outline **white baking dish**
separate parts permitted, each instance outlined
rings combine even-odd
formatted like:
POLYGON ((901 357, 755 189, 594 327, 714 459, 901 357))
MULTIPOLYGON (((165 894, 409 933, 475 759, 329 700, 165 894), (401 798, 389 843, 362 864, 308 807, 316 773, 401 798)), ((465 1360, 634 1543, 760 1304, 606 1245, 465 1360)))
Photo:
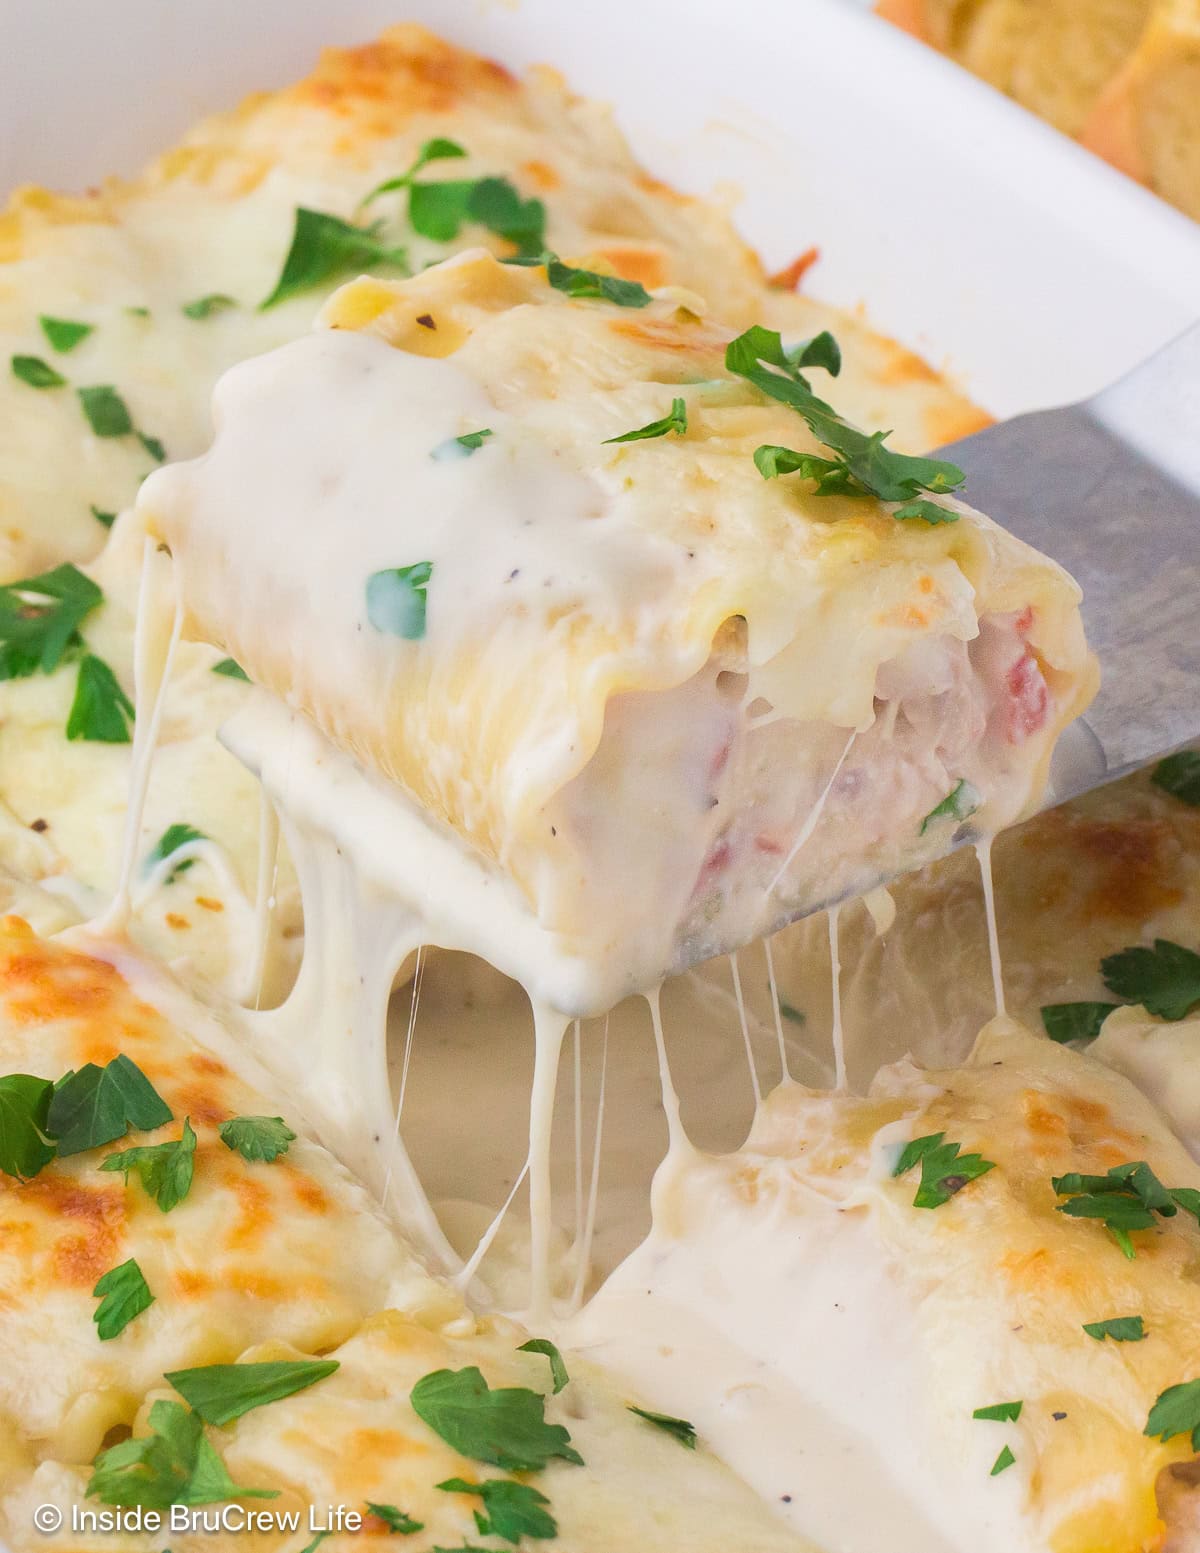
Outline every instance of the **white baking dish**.
POLYGON ((781 262, 816 242, 823 252, 810 289, 832 300, 866 305, 874 322, 953 369, 981 402, 1000 414, 1085 394, 1118 374, 1200 314, 1200 229, 948 62, 840 0, 366 0, 109 0, 0 0, 0 190, 25 180, 76 188, 113 171, 130 171, 202 113, 229 105, 250 89, 279 84, 306 70, 322 43, 363 41, 391 21, 413 17, 518 69, 540 60, 555 64, 580 91, 612 102, 637 151, 656 173, 691 190, 727 189, 737 196, 740 227, 770 262, 781 262))

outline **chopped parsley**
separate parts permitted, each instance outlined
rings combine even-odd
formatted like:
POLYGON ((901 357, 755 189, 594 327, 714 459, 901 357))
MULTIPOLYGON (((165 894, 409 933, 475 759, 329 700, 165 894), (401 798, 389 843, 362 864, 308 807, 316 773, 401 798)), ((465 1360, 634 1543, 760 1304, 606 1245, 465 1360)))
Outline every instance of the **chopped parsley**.
POLYGON ((118 744, 131 742, 129 726, 135 716, 135 709, 109 665, 94 654, 86 653, 80 662, 75 692, 66 727, 66 738, 118 744))
MULTIPOLYGON (((958 467, 948 462, 900 454, 886 447, 887 432, 864 433, 846 422, 832 407, 818 397, 799 369, 801 364, 829 367, 830 353, 827 345, 804 361, 805 351, 796 360, 786 351, 779 334, 756 324, 728 344, 725 360, 727 370, 800 414, 817 440, 837 454, 834 470, 817 467, 818 494, 871 495, 882 501, 902 504, 895 516, 932 519, 930 512, 917 509, 924 493, 943 494, 961 486, 966 477, 958 467)), ((935 504, 937 521, 953 522, 958 515, 935 504)), ((763 473, 763 463, 756 455, 756 462, 763 473)))
MULTIPOLYGON (((148 875, 160 864, 191 843, 208 841, 207 835, 186 822, 177 822, 167 828, 147 855, 143 864, 143 873, 148 875)), ((180 875, 192 867, 196 859, 191 856, 179 861, 170 871, 165 882, 172 883, 180 875)))
POLYGON ((112 385, 97 385, 77 389, 77 393, 84 413, 94 434, 101 438, 113 438, 133 434, 134 424, 128 406, 112 385))
POLYGON ((184 305, 180 308, 184 315, 193 320, 202 321, 222 311, 237 307, 236 299, 224 293, 210 293, 184 305))
POLYGON ((930 826, 943 819, 950 819, 959 824, 976 812, 981 802, 981 795, 966 779, 960 779, 950 791, 923 819, 919 834, 925 835, 930 826))
POLYGON ((95 1285, 93 1296, 101 1301, 93 1316, 99 1340, 107 1341, 117 1337, 132 1320, 150 1306, 155 1299, 136 1260, 131 1258, 103 1275, 95 1285))
POLYGON ((524 199, 507 177, 491 176, 475 179, 417 182, 416 175, 432 162, 464 158, 467 153, 459 143, 441 137, 425 142, 413 164, 401 175, 384 181, 365 197, 364 205, 389 192, 408 191, 408 220, 415 231, 433 241, 445 243, 457 238, 464 223, 473 222, 514 244, 520 257, 540 254, 545 244, 545 205, 537 198, 524 199))
POLYGON ((424 1529, 424 1524, 411 1517, 394 1505, 367 1501, 365 1507, 369 1513, 384 1523, 393 1534, 410 1535, 424 1529))
POLYGON ((122 1172, 128 1184, 130 1172, 135 1173, 147 1193, 164 1213, 169 1212, 188 1196, 193 1180, 196 1137, 189 1118, 185 1118, 180 1139, 154 1145, 132 1147, 108 1156, 99 1167, 103 1171, 122 1172))
POLYGON ((1010 1447, 1005 1445, 1000 1452, 990 1471, 990 1476, 995 1477, 1012 1466, 1015 1462, 1015 1457, 1010 1447))
POLYGON ((492 429, 485 428, 450 438, 436 446, 429 455, 436 461, 452 461, 470 456, 483 447, 485 441, 493 436, 492 429))
POLYGON ((232 658, 227 657, 212 666, 212 672, 220 675, 249 683, 249 677, 241 666, 232 658))
POLYGON ((995 1162, 988 1161, 978 1154, 960 1154, 961 1144, 944 1141, 944 1132, 911 1140, 903 1149, 892 1172, 893 1177, 899 1177, 920 1163, 922 1169, 921 1180, 913 1201, 915 1207, 932 1209, 942 1206, 971 1181, 995 1168, 995 1162))
POLYGON ((353 225, 337 216, 300 207, 296 210, 292 239, 275 289, 259 305, 260 312, 350 272, 386 265, 407 271, 407 253, 403 247, 389 246, 380 239, 381 222, 365 228, 353 225))
POLYGON ((1150 1411, 1144 1432, 1147 1436, 1160 1439, 1164 1443, 1181 1434, 1190 1434, 1192 1449, 1200 1452, 1200 1378, 1171 1386, 1160 1394, 1150 1411))
POLYGON ((55 1155, 54 1144, 47 1140, 49 1108, 53 1091, 51 1081, 24 1074, 13 1074, 0 1078, 0 1171, 21 1180, 33 1178, 55 1155))
POLYGON ((424 636, 426 627, 426 591, 433 572, 433 563, 425 561, 407 566, 387 569, 374 573, 368 580, 366 591, 367 611, 370 624, 377 630, 409 640, 418 640, 424 636))
POLYGON ((1077 1040, 1090 1041, 1098 1035, 1105 1019, 1118 1005, 1113 1003, 1082 1001, 1043 1006, 1040 1011, 1045 1030, 1050 1039, 1060 1044, 1077 1040))
POLYGON ((1083 1324, 1083 1330, 1094 1339, 1103 1342, 1107 1337, 1116 1342, 1142 1341, 1146 1335, 1143 1318, 1139 1315, 1127 1317, 1113 1318, 1097 1322, 1083 1324))
POLYGON ((1167 757, 1156 766, 1151 779, 1155 785, 1193 807, 1200 807, 1200 752, 1193 750, 1184 750, 1167 757))
POLYGON ((798 1025, 805 1025, 807 1021, 807 1015, 789 1003, 781 999, 779 1003, 779 1011, 782 1017, 798 1025))
MULTIPOLYGON (((1103 1176, 1073 1172, 1053 1179, 1051 1183, 1056 1195, 1069 1199, 1058 1205, 1058 1210, 1072 1217, 1099 1220, 1108 1228, 1125 1256, 1132 1261, 1135 1255, 1131 1232, 1155 1227, 1155 1213, 1165 1218, 1174 1217, 1180 1207, 1195 1213, 1190 1188, 1174 1193, 1165 1187, 1145 1161, 1136 1161, 1113 1167, 1103 1176)), ((1194 1194, 1196 1205, 1200 1207, 1200 1194, 1194 1194)))
POLYGON ((138 1066, 122 1053, 102 1068, 91 1062, 57 1082, 49 1102, 46 1131, 57 1140, 57 1154, 62 1158, 89 1150, 122 1138, 130 1128, 148 1132, 172 1121, 172 1112, 138 1066))
POLYGON ((606 443, 622 443, 659 438, 673 433, 682 437, 688 430, 687 403, 682 397, 675 397, 672 401, 671 409, 668 414, 641 427, 612 438, 604 439, 606 443))
POLYGON ((972 1417, 976 1420, 1002 1422, 1015 1422, 1019 1420, 1023 1407, 1023 1400, 1017 1400, 985 1406, 974 1410, 972 1417))
POLYGON ((166 1373, 163 1378, 178 1391, 203 1420, 222 1427, 250 1411, 303 1390, 339 1369, 337 1360, 303 1360, 254 1363, 217 1364, 166 1373))
POLYGON ((239 1153, 247 1161, 271 1162, 288 1151, 290 1144, 297 1136, 280 1117, 242 1116, 223 1121, 217 1129, 222 1142, 232 1151, 239 1153))
POLYGON ((67 562, 50 571, 0 587, 0 679, 24 678, 38 671, 52 673, 68 651, 83 647, 79 628, 86 617, 103 601, 102 590, 75 566, 67 562))
POLYGON ((541 1354, 548 1359, 551 1371, 553 1394, 557 1395, 569 1382, 569 1376, 560 1351, 552 1341, 542 1338, 533 1338, 520 1345, 517 1351, 541 1354))
POLYGON ((39 390, 54 389, 65 385, 67 380, 51 366, 38 356, 16 354, 11 357, 11 371, 16 378, 30 387, 39 390))
POLYGON ((166 453, 164 444, 157 438, 148 435, 139 431, 135 434, 145 450, 157 462, 161 463, 165 461, 166 453))
POLYGON ((626 1409, 669 1434, 688 1450, 696 1449, 697 1435, 695 1427, 688 1421, 631 1405, 626 1409))
POLYGON ((410 1403, 419 1418, 461 1455, 514 1472, 540 1470, 554 1457, 579 1465, 584 1464, 565 1427, 544 1421, 545 1398, 539 1393, 523 1387, 491 1388, 477 1366, 456 1370, 442 1369, 424 1376, 412 1388, 410 1403))
POLYGON ((443 1491, 475 1495, 483 1499, 486 1515, 476 1514, 477 1529, 481 1535, 494 1535, 513 1543, 519 1542, 521 1538, 546 1539, 556 1537, 558 1529, 556 1521, 544 1507, 550 1503, 547 1497, 531 1485, 505 1479, 486 1479, 473 1483, 461 1478, 451 1478, 435 1485, 443 1491))
POLYGON ((773 479, 783 475, 798 473, 804 478, 814 480, 817 484, 816 495, 852 494, 848 489, 848 475, 844 465, 838 461, 776 445, 760 445, 753 454, 754 464, 764 479, 773 479))
POLYGON ((1153 947, 1135 946, 1105 957, 1100 963, 1105 987, 1127 1002, 1142 1005, 1152 1014, 1172 1022, 1182 1020, 1200 1000, 1200 955, 1169 940, 1155 939, 1153 947))
POLYGON ((202 1418, 171 1399, 154 1401, 148 1417, 149 1434, 128 1438, 98 1454, 85 1492, 111 1505, 165 1508, 175 1503, 198 1505, 245 1497, 276 1498, 278 1491, 237 1486, 204 1433, 202 1418))
POLYGON ((646 307, 653 300, 649 292, 638 282, 573 267, 563 263, 550 253, 542 256, 546 265, 548 282, 554 288, 573 298, 603 300, 622 307, 639 308, 646 307))
POLYGON ((96 505, 92 504, 90 510, 94 518, 106 528, 111 528, 117 517, 117 513, 113 511, 106 511, 99 509, 96 505))
POLYGON ((40 315, 38 321, 43 333, 52 349, 59 353, 65 354, 74 349, 94 331, 94 326, 84 322, 62 319, 48 315, 40 315))

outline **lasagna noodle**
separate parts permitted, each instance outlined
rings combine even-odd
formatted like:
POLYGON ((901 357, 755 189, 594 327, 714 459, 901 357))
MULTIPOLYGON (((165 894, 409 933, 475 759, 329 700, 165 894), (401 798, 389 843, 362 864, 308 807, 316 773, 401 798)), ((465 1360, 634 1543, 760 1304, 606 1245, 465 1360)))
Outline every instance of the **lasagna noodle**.
POLYGON ((175 553, 192 629, 233 653, 249 672, 518 884, 537 919, 582 956, 616 965, 635 987, 678 963, 760 934, 787 912, 813 908, 944 850, 956 826, 924 819, 960 783, 977 794, 979 828, 998 829, 1037 801, 1054 738, 1089 696, 1095 673, 1082 639, 1076 586, 1059 568, 958 502, 953 523, 900 522, 874 498, 815 498, 799 479, 764 480, 751 457, 761 443, 816 448, 798 416, 723 373, 727 331, 705 320, 699 299, 670 291, 640 310, 566 298, 539 269, 514 269, 474 252, 397 285, 363 280, 338 293, 315 337, 231 373, 218 388, 213 451, 146 482, 138 512, 175 553), (370 619, 367 579, 424 571, 414 640, 370 619), (687 402, 688 432, 614 447, 606 442, 663 414, 677 395, 687 402), (487 431, 475 450, 453 439, 487 431))

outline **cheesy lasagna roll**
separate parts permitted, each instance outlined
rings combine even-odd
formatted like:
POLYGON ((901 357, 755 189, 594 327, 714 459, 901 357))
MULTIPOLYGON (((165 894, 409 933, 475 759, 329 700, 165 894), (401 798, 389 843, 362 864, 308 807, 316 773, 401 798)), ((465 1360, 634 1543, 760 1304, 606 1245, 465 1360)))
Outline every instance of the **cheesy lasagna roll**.
POLYGON ((840 365, 831 336, 791 343, 760 327, 731 339, 690 292, 660 292, 555 259, 522 268, 474 251, 399 284, 362 280, 334 295, 316 335, 229 372, 215 393, 216 440, 206 457, 161 471, 142 487, 141 518, 175 553, 191 629, 233 654, 249 673, 518 885, 537 919, 581 957, 615 967, 601 1001, 944 851, 963 823, 990 832, 1020 815, 1039 795, 1056 734, 1084 705, 1095 677, 1078 616, 1078 588, 1058 567, 952 497, 953 467, 901 455, 842 420, 817 390, 840 365))

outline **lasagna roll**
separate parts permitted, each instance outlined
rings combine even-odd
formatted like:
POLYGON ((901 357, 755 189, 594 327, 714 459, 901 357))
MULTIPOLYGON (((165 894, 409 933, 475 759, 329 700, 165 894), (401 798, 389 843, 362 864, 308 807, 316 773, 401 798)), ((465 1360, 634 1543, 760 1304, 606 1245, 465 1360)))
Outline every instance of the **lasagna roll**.
POLYGON ((404 283, 356 282, 334 295, 316 335, 229 372, 215 394, 216 439, 208 455, 147 480, 139 503, 143 522, 174 551, 191 630, 232 653, 248 672, 518 886, 535 918, 582 959, 614 967, 594 1005, 941 853, 965 824, 988 833, 1022 815, 1039 797, 1056 734, 1085 704, 1095 676, 1078 617, 1078 588, 1060 568, 942 491, 941 465, 903 458, 842 422, 813 385, 839 363, 829 335, 792 350, 763 328, 732 339, 692 293, 641 287, 557 261, 522 268, 470 251, 404 283), (863 456, 840 458, 809 426, 863 456))
POLYGON ((767 1099, 742 1150, 721 1157, 684 1152, 669 1158, 656 1183, 655 1230, 579 1316, 570 1340, 619 1373, 637 1374, 654 1407, 687 1414, 763 1494, 792 1496, 784 1513, 799 1531, 840 1546, 882 1547, 893 1541, 983 1553, 1135 1553, 1192 1548, 1197 1512, 1194 1430, 1200 1422, 1199 1169, 1142 1094, 1102 1065, 999 1018, 984 1030, 970 1063, 958 1070, 922 1070, 907 1060, 879 1073, 867 1099, 784 1085, 767 1099), (845 1462, 879 1462, 870 1490, 852 1493, 845 1462))

